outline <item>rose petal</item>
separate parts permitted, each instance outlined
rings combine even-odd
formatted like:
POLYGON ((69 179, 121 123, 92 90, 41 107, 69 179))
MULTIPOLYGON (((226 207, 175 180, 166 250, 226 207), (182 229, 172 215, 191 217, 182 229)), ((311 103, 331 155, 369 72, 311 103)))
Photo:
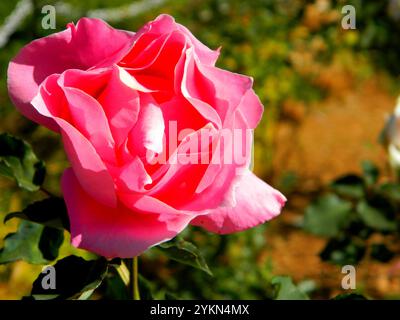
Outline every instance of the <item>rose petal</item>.
POLYGON ((257 95, 255 93, 253 89, 249 89, 244 95, 236 111, 237 112, 241 113, 247 124, 247 128, 253 129, 257 127, 262 117, 263 111, 263 106, 257 95))
POLYGON ((218 209, 212 210, 209 214, 197 217, 190 224, 200 226, 209 231, 221 234, 225 234, 245 230, 265 222, 279 215, 286 199, 280 192, 274 189, 250 172, 243 175, 235 188, 235 198, 236 206, 231 208, 227 207, 222 207, 218 209))
MULTIPOLYGON (((143 192, 145 186, 151 184, 152 180, 151 176, 147 173, 142 161, 137 155, 131 160, 127 162, 124 166, 120 167, 113 168, 111 174, 115 177, 118 182, 119 189, 117 190, 120 192, 143 192)), ((111 169, 109 166, 109 170, 111 169)))
POLYGON ((115 162, 116 160, 114 146, 114 142, 108 123, 106 116, 102 107, 95 99, 79 89, 68 87, 63 87, 63 89, 71 116, 71 122, 78 131, 89 140, 102 159, 109 162, 115 162))
POLYGON ((185 36, 191 47, 193 47, 201 62, 207 65, 214 65, 219 55, 219 50, 211 50, 197 39, 193 35, 187 28, 175 22, 174 18, 172 16, 165 14, 160 14, 155 20, 148 23, 137 32, 135 36, 135 44, 132 48, 131 52, 126 56, 128 60, 142 52, 153 40, 159 37, 172 32, 177 31, 185 36))
POLYGON ((193 217, 188 215, 162 215, 147 213, 142 213, 131 211, 121 204, 114 208, 105 206, 95 200, 86 193, 81 187, 76 177, 71 169, 67 169, 64 173, 62 180, 62 188, 68 211, 71 227, 71 241, 74 246, 86 249, 108 258, 129 258, 139 255, 150 247, 169 240, 184 229, 193 217))
POLYGON ((146 156, 147 149, 156 153, 161 153, 163 149, 163 139, 165 127, 162 110, 150 95, 146 94, 140 94, 140 112, 136 123, 129 136, 128 148, 135 154, 142 156, 146 156))
POLYGON ((123 144, 127 138, 129 133, 136 123, 137 121, 140 108, 139 93, 126 84, 125 77, 131 77, 122 68, 114 67, 112 71, 108 82, 104 90, 98 98, 98 101, 101 105, 108 119, 108 122, 117 147, 123 144))
POLYGON ((231 117, 237 112, 242 113, 247 123, 247 128, 255 128, 260 121, 263 111, 263 107, 260 101, 252 89, 252 78, 220 69, 215 67, 202 64, 199 60, 189 48, 186 53, 186 59, 183 74, 181 89, 183 95, 206 118, 219 127, 228 127, 232 125, 233 118, 231 117))
POLYGON ((60 127, 65 150, 76 175, 83 189, 90 195, 99 202, 110 207, 115 207, 117 203, 117 198, 115 190, 114 182, 106 167, 91 143, 76 129, 74 127, 64 120, 59 118, 54 118, 56 122, 60 127))
MULTIPOLYGON (((186 60, 183 73, 181 88, 183 96, 192 104, 203 117, 214 124, 218 128, 222 127, 221 119, 217 111, 211 106, 215 106, 213 97, 216 94, 214 85, 204 77, 200 72, 195 62, 194 54, 192 49, 188 49, 186 52, 186 60), (211 105, 208 102, 214 103, 211 105)), ((235 95, 235 92, 231 92, 231 95, 235 95)))
POLYGON ((28 118, 53 130, 57 130, 53 120, 42 116, 29 104, 38 91, 39 86, 49 75, 62 72, 68 69, 87 69, 100 64, 106 59, 108 65, 118 61, 129 49, 132 43, 132 34, 127 32, 114 29, 101 20, 97 19, 81 18, 76 25, 69 24, 67 30, 33 41, 22 49, 19 53, 10 63, 8 69, 8 88, 11 99, 18 109, 28 118))

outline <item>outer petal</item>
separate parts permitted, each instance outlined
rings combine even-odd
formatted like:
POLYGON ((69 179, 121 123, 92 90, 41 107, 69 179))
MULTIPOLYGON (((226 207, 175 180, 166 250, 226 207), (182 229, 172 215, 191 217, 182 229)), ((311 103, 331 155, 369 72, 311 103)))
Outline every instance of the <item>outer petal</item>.
POLYGON ((128 51, 132 43, 132 34, 114 29, 101 20, 95 19, 82 18, 76 25, 69 24, 68 29, 34 41, 24 47, 14 59, 10 62, 8 70, 8 88, 11 99, 18 109, 28 118, 52 129, 57 130, 52 119, 43 117, 30 105, 30 101, 37 93, 39 84, 51 74, 60 73, 71 68, 85 70, 89 68, 103 64, 110 65, 120 60, 123 55, 128 51))
POLYGON ((83 135, 67 122, 59 118, 55 118, 55 120, 60 127, 62 135, 65 150, 71 163, 77 177, 84 190, 102 204, 114 207, 117 205, 117 198, 114 185, 114 182, 106 167, 94 148, 91 144, 83 135))
POLYGON ((263 106, 258 97, 255 93, 253 89, 249 89, 245 94, 242 99, 236 111, 237 112, 241 113, 247 123, 247 127, 252 129, 256 128, 262 117, 263 111, 263 106))
POLYGON ((89 196, 81 187, 72 170, 68 168, 64 173, 62 180, 62 187, 70 219, 72 244, 77 247, 83 248, 109 258, 117 257, 126 258, 136 256, 151 247, 172 238, 186 227, 191 218, 189 215, 171 215, 170 219, 166 216, 148 213, 140 213, 131 211, 121 204, 116 208, 111 208, 101 204, 89 196))
POLYGON ((236 204, 233 208, 225 207, 221 207, 212 211, 207 215, 200 216, 194 219, 190 224, 203 227, 209 231, 221 234, 231 233, 244 230, 256 226, 277 216, 281 211, 286 199, 282 194, 258 178, 252 173, 248 171, 241 177, 239 182, 235 187, 235 200, 236 204))
POLYGON ((76 129, 82 135, 91 142, 95 149, 97 154, 105 161, 114 162, 116 161, 114 146, 114 142, 105 113, 99 102, 89 95, 103 90, 105 79, 110 78, 105 72, 86 72, 74 69, 69 69, 61 75, 54 74, 48 77, 39 87, 39 94, 35 96, 31 103, 41 115, 51 118, 58 124, 60 119, 64 120, 76 129))

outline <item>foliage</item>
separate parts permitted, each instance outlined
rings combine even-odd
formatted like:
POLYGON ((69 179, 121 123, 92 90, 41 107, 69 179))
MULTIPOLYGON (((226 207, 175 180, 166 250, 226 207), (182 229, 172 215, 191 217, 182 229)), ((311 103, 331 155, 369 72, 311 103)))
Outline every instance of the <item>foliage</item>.
POLYGON ((301 291, 298 287, 295 286, 290 278, 291 277, 275 277, 272 279, 272 283, 276 288, 276 292, 275 299, 278 300, 307 300, 309 299, 305 293, 301 291))
POLYGON ((45 276, 42 272, 33 284, 32 291, 32 297, 36 299, 50 299, 65 299, 75 297, 73 298, 84 300, 89 298, 97 287, 101 284, 107 272, 108 266, 107 260, 103 258, 100 258, 96 260, 87 261, 79 257, 72 255, 58 261, 54 266, 57 277, 56 279, 57 284, 55 289, 43 289, 42 282, 45 276))
POLYGON ((38 190, 44 179, 45 171, 44 163, 38 160, 32 151, 29 145, 21 140, 17 139, 6 133, 2 133, 0 136, 0 174, 15 179, 20 187, 28 190, 29 191, 34 191, 38 190))
POLYGON ((399 196, 400 182, 379 182, 379 169, 370 162, 363 162, 363 172, 361 176, 352 174, 340 177, 331 184, 329 193, 321 196, 314 200, 306 209, 304 220, 304 229, 314 234, 328 238, 328 242, 320 255, 322 259, 340 265, 359 263, 367 255, 376 260, 388 262, 395 256, 395 252, 391 248, 395 242, 399 240, 400 217, 400 200, 399 196), (373 240, 375 235, 380 235, 380 241, 373 240))
POLYGON ((193 244, 184 240, 179 237, 175 237, 174 239, 168 242, 159 245, 158 248, 161 252, 171 259, 181 263, 189 265, 197 268, 211 275, 212 274, 201 253, 193 244))

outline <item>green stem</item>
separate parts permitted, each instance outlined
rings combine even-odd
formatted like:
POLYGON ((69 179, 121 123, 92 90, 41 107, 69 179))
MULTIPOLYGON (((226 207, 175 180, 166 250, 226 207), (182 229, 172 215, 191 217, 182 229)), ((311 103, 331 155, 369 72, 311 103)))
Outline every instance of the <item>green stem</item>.
POLYGON ((138 283, 138 257, 135 257, 131 259, 130 264, 130 288, 131 296, 133 300, 140 300, 140 295, 138 283))

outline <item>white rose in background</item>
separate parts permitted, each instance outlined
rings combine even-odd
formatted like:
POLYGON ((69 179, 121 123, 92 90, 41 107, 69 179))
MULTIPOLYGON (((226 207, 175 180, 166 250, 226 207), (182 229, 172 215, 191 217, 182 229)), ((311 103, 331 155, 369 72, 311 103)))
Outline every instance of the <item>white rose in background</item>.
POLYGON ((400 172, 400 95, 397 100, 397 103, 395 108, 393 114, 389 116, 386 122, 385 126, 381 135, 381 140, 387 149, 389 157, 389 161, 390 165, 398 175, 400 172))

